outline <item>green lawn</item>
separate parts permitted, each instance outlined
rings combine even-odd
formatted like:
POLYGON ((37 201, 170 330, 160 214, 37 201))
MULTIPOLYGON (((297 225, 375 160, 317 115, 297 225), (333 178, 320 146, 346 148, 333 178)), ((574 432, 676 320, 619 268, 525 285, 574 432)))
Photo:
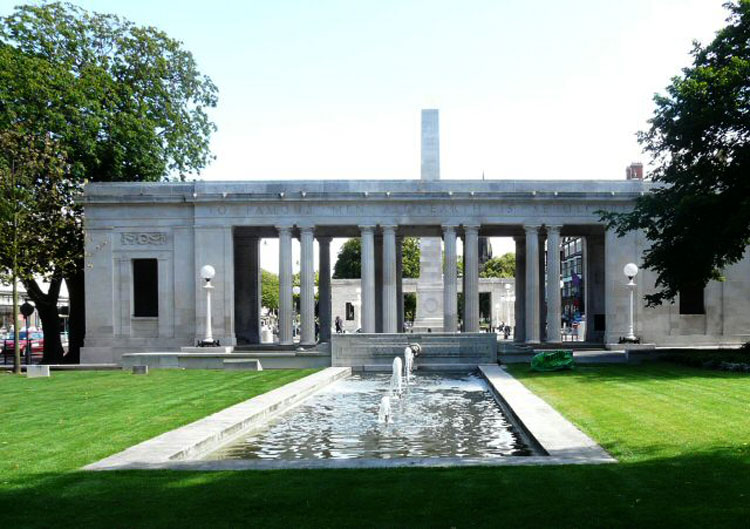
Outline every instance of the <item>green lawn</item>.
POLYGON ((0 408, 0 527, 491 527, 709 527, 747 527, 750 516, 750 376, 662 364, 638 366, 582 367, 571 373, 531 374, 523 367, 513 367, 512 372, 621 460, 619 464, 545 467, 487 467, 448 469, 424 469, 209 472, 142 471, 89 473, 76 470, 81 465, 305 374, 301 372, 234 373, 183 371, 154 371, 146 378, 120 373, 55 373, 49 381, 0 376, 0 394, 5 405, 0 408))

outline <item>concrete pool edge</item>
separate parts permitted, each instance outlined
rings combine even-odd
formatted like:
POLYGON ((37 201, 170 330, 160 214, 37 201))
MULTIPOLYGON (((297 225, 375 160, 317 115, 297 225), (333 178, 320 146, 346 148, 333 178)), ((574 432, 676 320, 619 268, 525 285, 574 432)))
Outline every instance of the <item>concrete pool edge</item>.
POLYGON ((496 365, 478 365, 479 374, 486 382, 495 399, 516 428, 535 450, 548 455, 512 456, 497 458, 423 457, 419 458, 312 460, 212 460, 201 458, 250 430, 287 411, 330 384, 352 375, 349 367, 328 368, 179 428, 133 446, 123 451, 86 466, 83 470, 124 470, 133 469, 215 471, 232 470, 397 468, 590 464, 617 463, 607 452, 511 375, 496 365))
POLYGON ((562 460, 566 463, 574 462, 581 463, 615 463, 616 459, 607 453, 603 448, 564 417, 545 401, 535 394, 509 373, 497 365, 479 365, 479 371, 488 384, 494 396, 516 428, 531 437, 530 441, 548 454, 544 459, 562 460))
POLYGON ((234 405, 213 414, 130 447, 120 452, 83 467, 84 470, 111 470, 165 468, 171 468, 180 461, 193 460, 220 447, 258 424, 283 413, 330 384, 351 375, 351 369, 347 367, 331 367, 312 374, 283 386, 234 405))

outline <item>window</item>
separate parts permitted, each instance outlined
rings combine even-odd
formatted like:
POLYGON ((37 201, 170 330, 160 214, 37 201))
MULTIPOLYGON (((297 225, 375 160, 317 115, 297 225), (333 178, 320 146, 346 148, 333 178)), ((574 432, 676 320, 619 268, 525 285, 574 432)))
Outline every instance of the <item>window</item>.
POLYGON ((346 304, 346 320, 349 321, 353 321, 354 319, 354 307, 352 303, 348 302, 346 304))
POLYGON ((679 308, 680 314, 688 315, 705 314, 704 295, 704 288, 701 286, 691 286, 680 289, 679 294, 679 308))
POLYGON ((133 290, 134 302, 133 317, 158 317, 158 263, 157 259, 133 259, 133 290))

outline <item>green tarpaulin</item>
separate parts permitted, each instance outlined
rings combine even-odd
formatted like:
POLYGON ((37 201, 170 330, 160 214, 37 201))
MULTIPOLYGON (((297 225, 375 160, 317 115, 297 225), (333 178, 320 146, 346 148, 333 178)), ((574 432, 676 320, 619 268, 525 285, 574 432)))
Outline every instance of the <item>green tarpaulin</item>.
POLYGON ((531 369, 535 371, 547 372, 568 369, 573 369, 574 365, 573 352, 570 350, 553 350, 541 352, 533 356, 531 362, 531 369))

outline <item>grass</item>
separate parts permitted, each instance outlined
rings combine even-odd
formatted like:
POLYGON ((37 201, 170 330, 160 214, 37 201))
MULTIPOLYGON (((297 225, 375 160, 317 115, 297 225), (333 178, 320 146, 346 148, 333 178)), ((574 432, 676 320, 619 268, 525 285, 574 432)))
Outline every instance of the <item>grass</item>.
POLYGON ((520 366, 511 368, 515 375, 593 437, 622 462, 614 465, 424 469, 211 472, 143 471, 85 473, 76 468, 142 440, 302 375, 298 372, 229 373, 154 371, 146 378, 117 373, 61 373, 48 380, 30 380, 8 376, 0 376, 0 395, 5 403, 0 416, 0 527, 495 527, 509 525, 524 527, 747 527, 750 510, 750 377, 742 374, 701 370, 668 364, 584 367, 572 372, 535 374, 520 366))
POLYGON ((309 374, 315 370, 246 372, 152 370, 148 376, 138 376, 118 371, 53 373, 51 378, 30 379, 6 374, 0 375, 0 394, 3 403, 0 410, 0 476, 5 478, 2 485, 20 485, 16 477, 72 470, 179 426, 186 424, 231 405, 268 391, 309 374))

